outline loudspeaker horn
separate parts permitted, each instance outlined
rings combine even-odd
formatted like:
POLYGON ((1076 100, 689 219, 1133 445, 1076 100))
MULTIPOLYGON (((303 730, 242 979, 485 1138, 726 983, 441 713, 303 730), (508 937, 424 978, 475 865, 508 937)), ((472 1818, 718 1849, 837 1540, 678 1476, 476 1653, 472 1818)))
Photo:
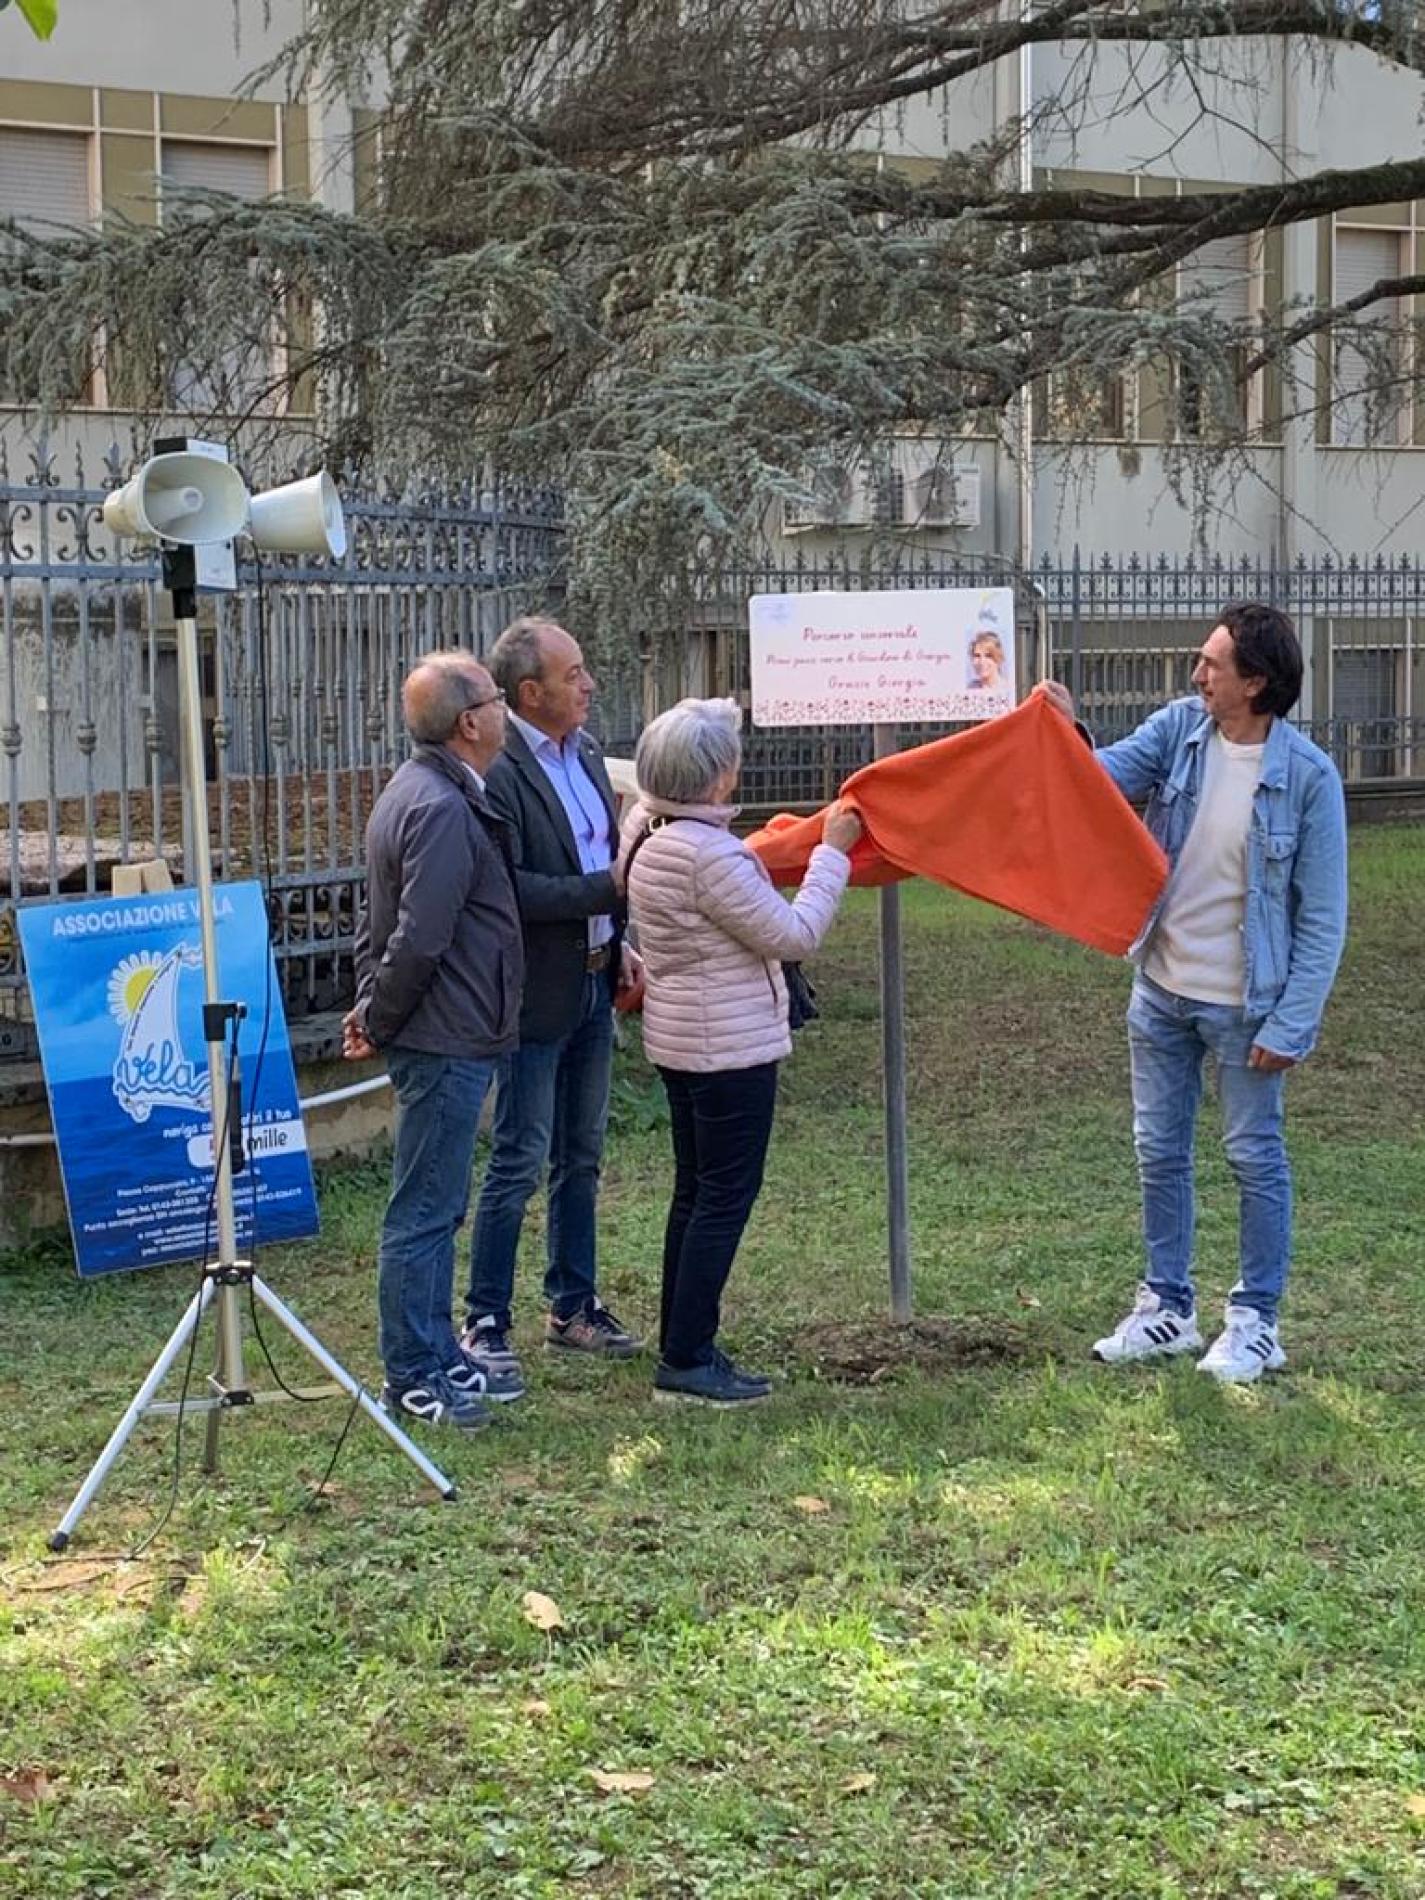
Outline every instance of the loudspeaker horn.
POLYGON ((129 482, 106 498, 102 511, 105 525, 117 536, 155 538, 185 544, 227 541, 242 530, 248 511, 247 493, 240 475, 227 463, 205 456, 186 453, 165 453, 152 457, 129 482))
POLYGON ((328 471, 316 474, 251 497, 248 532, 256 545, 265 551, 325 555, 338 561, 345 554, 347 542, 343 513, 336 487, 328 471))

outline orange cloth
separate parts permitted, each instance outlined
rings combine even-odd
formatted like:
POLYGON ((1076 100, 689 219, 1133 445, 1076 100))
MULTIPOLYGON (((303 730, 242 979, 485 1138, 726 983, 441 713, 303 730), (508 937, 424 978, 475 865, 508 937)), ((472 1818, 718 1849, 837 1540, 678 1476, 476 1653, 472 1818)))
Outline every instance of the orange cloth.
MULTIPOLYGON (((1114 955, 1125 954, 1144 924, 1168 874, 1165 856, 1067 719, 1038 691, 1013 711, 948 738, 875 762, 851 776, 841 792, 863 817, 864 835, 852 854, 852 883, 877 886, 917 873, 1004 908, 1114 955)), ((797 884, 822 833, 825 809, 805 819, 781 813, 746 841, 778 884, 797 884)))

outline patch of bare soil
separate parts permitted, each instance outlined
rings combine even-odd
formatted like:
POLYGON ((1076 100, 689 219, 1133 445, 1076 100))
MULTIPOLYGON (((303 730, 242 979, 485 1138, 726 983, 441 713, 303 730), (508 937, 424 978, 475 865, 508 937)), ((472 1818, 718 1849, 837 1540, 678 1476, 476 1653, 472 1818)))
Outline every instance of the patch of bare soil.
POLYGON ((948 1320, 929 1317, 898 1325, 888 1322, 827 1322, 812 1326, 798 1338, 798 1357, 809 1361, 816 1374, 829 1381, 851 1385, 869 1385, 889 1379, 909 1368, 937 1372, 1015 1362, 1027 1356, 1026 1332, 1014 1324, 991 1319, 948 1320))

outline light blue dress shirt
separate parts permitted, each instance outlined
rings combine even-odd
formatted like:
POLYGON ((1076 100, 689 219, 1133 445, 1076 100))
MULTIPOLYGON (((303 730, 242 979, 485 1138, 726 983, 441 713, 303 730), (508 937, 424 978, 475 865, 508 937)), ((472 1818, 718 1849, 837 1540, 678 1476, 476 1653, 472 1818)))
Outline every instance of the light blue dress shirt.
MULTIPOLYGON (((567 735, 561 744, 511 711, 508 716, 525 741, 553 787, 571 827, 582 871, 589 873, 608 871, 612 861, 612 844, 607 808, 579 755, 578 732, 567 735)), ((609 943, 614 933, 613 919, 606 913, 587 919, 590 949, 609 943)))

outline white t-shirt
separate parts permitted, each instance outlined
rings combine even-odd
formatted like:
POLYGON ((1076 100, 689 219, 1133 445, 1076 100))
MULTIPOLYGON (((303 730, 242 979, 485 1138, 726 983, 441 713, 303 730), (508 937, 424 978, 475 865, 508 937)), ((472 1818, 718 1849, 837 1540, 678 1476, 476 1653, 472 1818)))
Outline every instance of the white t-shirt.
POLYGON ((1204 779, 1197 813, 1172 875, 1157 925, 1143 958, 1143 972, 1156 984, 1175 995, 1241 1008, 1244 994, 1244 960, 1242 934, 1247 876, 1247 837, 1265 744, 1242 745, 1231 742, 1215 729, 1204 754, 1204 779))

